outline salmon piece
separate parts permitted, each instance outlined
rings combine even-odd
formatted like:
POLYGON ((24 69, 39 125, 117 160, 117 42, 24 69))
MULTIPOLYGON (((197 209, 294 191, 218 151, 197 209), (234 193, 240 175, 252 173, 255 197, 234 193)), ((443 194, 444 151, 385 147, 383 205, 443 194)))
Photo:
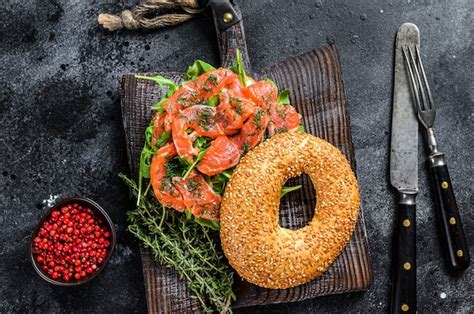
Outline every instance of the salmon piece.
POLYGON ((276 134, 284 132, 297 130, 300 124, 300 117, 295 108, 290 105, 280 104, 276 103, 271 104, 269 112, 270 117, 270 121, 268 127, 268 133, 271 137, 276 134))
POLYGON ((205 180, 203 176, 196 171, 194 169, 186 179, 178 178, 173 178, 173 182, 183 197, 185 206, 194 216, 217 221, 219 220, 219 208, 223 198, 214 192, 212 188, 205 180))
POLYGON ((198 94, 197 87, 196 83, 191 81, 192 82, 188 82, 179 88, 163 103, 162 108, 167 112, 172 114, 182 109, 186 108, 195 104, 198 98, 198 94))
POLYGON ((267 113, 262 109, 258 108, 257 112, 251 116, 243 126, 239 134, 235 135, 230 139, 240 148, 238 149, 244 153, 253 148, 261 142, 263 141, 263 137, 268 124, 270 119, 267 113))
POLYGON ((224 87, 232 82, 240 82, 239 77, 233 72, 229 69, 225 68, 221 68, 204 73, 198 77, 196 83, 198 90, 200 90, 199 96, 203 99, 208 99, 220 92, 224 87))
POLYGON ((152 139, 151 143, 154 147, 158 139, 162 133, 165 129, 165 122, 167 119, 168 114, 165 112, 156 111, 153 115, 152 119, 153 127, 152 139))
POLYGON ((224 135, 224 131, 218 122, 220 117, 217 115, 216 108, 204 105, 195 105, 181 112, 182 116, 186 117, 188 122, 187 127, 193 129, 198 137, 199 136, 208 137, 212 139, 222 135, 224 135))
POLYGON ((241 154, 238 145, 231 141, 228 137, 224 136, 220 136, 213 141, 210 146, 206 151, 202 159, 197 165, 197 169, 201 172, 209 176, 221 173, 225 170, 230 168, 238 164, 241 154))
POLYGON ((174 145, 175 145, 177 154, 182 158, 187 160, 188 162, 192 162, 194 156, 198 154, 199 150, 193 146, 193 144, 195 137, 187 132, 189 125, 188 118, 184 116, 179 113, 175 113, 174 116, 171 127, 172 133, 172 137, 174 145))
POLYGON ((276 88, 272 83, 265 81, 259 81, 249 86, 245 92, 255 103, 257 105, 263 109, 268 110, 271 104, 277 101, 277 96, 278 96, 276 88))
POLYGON ((173 184, 171 178, 166 177, 166 164, 168 160, 176 156, 176 150, 173 143, 168 143, 159 149, 152 159, 150 170, 150 181, 156 198, 166 207, 173 208, 182 212, 186 207, 183 197, 173 184))
POLYGON ((231 94, 226 92, 222 92, 219 94, 220 102, 217 110, 219 117, 219 124, 223 127, 225 135, 231 135, 236 133, 242 128, 244 123, 250 116, 256 112, 256 105, 244 98, 239 98, 235 97, 231 94))

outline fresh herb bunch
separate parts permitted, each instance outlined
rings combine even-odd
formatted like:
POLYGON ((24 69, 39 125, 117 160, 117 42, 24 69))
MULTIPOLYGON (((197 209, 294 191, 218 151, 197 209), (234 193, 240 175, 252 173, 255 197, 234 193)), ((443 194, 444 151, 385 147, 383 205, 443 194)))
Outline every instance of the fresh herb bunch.
MULTIPOLYGON (((233 278, 233 272, 228 265, 222 251, 210 233, 210 229, 195 222, 193 218, 175 211, 166 209, 152 195, 146 196, 142 195, 139 204, 135 210, 128 212, 128 230, 144 243, 151 251, 155 259, 162 265, 175 269, 182 278, 186 279, 190 289, 201 304, 205 312, 216 312, 231 313, 230 302, 236 298, 232 290, 233 278)), ((133 197, 138 197, 139 189, 136 183, 121 173, 120 176, 129 187, 133 197)))

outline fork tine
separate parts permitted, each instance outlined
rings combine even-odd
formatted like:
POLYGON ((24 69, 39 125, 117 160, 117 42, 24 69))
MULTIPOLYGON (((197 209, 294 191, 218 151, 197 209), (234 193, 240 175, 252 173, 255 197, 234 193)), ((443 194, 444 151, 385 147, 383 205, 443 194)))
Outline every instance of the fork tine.
POLYGON ((420 105, 422 111, 429 109, 427 105, 428 100, 427 100, 425 92, 424 85, 419 73, 418 66, 413 53, 410 47, 408 47, 408 49, 411 61, 413 64, 414 71, 416 80, 418 84, 417 85, 419 91, 420 97, 421 102, 420 105))
POLYGON ((420 54, 418 45, 416 45, 416 54, 418 61, 420 70, 422 74, 424 82, 424 86, 426 90, 428 97, 428 108, 431 109, 434 107, 434 104, 429 86, 423 66, 421 59, 421 55, 420 54))
POLYGON ((416 109, 417 111, 421 111, 421 102, 416 80, 415 79, 411 63, 406 50, 407 46, 403 47, 402 46, 402 50, 406 66, 408 69, 409 77, 411 82, 410 86, 415 97, 414 101, 415 103, 416 109))

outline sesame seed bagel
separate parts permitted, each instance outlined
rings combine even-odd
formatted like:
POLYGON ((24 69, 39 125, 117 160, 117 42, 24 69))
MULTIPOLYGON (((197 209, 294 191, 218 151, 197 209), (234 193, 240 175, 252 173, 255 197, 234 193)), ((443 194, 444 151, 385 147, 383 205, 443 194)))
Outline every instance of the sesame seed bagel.
POLYGON ((220 236, 223 250, 231 265, 243 278, 252 283, 265 288, 288 288, 308 282, 326 271, 340 253, 351 235, 358 219, 359 203, 358 184, 347 160, 338 149, 320 138, 302 132, 290 132, 276 135, 267 140, 248 153, 241 161, 235 170, 225 191, 220 211, 220 236), (279 227, 279 209, 281 188, 288 179, 305 173, 310 176, 316 191, 317 203, 313 219, 305 227, 295 230, 279 227))

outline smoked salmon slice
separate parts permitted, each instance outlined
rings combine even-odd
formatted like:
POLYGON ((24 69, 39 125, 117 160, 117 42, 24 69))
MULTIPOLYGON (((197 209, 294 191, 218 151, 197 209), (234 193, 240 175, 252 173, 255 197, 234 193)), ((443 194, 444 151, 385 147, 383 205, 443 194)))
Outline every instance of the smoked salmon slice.
POLYGON ((224 136, 220 136, 213 141, 210 146, 206 151, 201 161, 197 164, 197 168, 200 172, 210 176, 218 174, 238 164, 240 159, 241 153, 237 144, 233 143, 228 137, 224 136))
POLYGON ((194 156, 198 154, 199 150, 193 146, 193 144, 195 137, 188 132, 189 123, 188 118, 184 116, 177 112, 172 122, 172 128, 171 126, 172 133, 172 137, 174 145, 175 145, 177 154, 182 158, 186 160, 190 163, 192 162, 194 156))
POLYGON ((231 135, 237 133, 242 127, 244 123, 250 116, 256 112, 256 106, 250 101, 244 98, 238 98, 229 93, 222 92, 220 95, 220 103, 217 109, 218 114, 220 118, 219 122, 223 129, 226 135, 231 135))
POLYGON ((218 220, 219 207, 222 200, 220 196, 214 192, 212 188, 205 180, 203 176, 196 171, 193 170, 186 179, 178 178, 173 178, 173 182, 176 187, 183 197, 186 208, 191 211, 194 216, 206 219, 214 220, 218 220))
POLYGON ((184 200, 179 190, 177 190, 172 182, 172 178, 167 177, 167 173, 166 164, 168 160, 176 156, 176 150, 173 143, 168 143, 161 147, 154 156, 150 168, 150 183, 157 198, 164 206, 172 208, 182 212, 186 207, 184 200))
POLYGON ((264 110, 268 110, 271 104, 277 102, 277 95, 278 97, 277 91, 275 85, 267 81, 259 81, 255 83, 248 87, 248 94, 251 99, 259 106, 264 110))
POLYGON ((238 146, 240 150, 244 153, 253 148, 262 141, 268 124, 270 120, 267 112, 260 108, 258 108, 256 113, 251 116, 243 126, 239 133, 231 139, 238 146))
POLYGON ((300 124, 300 117, 296 110, 293 106, 284 104, 280 104, 275 102, 271 104, 269 112, 270 117, 270 121, 268 127, 269 137, 279 133, 297 130, 300 124))
POLYGON ((220 118, 217 114, 216 108, 204 105, 195 105, 181 112, 182 116, 186 117, 188 122, 187 127, 191 129, 196 132, 196 135, 201 136, 212 138, 212 139, 222 135, 224 135, 224 131, 218 122, 220 118))

